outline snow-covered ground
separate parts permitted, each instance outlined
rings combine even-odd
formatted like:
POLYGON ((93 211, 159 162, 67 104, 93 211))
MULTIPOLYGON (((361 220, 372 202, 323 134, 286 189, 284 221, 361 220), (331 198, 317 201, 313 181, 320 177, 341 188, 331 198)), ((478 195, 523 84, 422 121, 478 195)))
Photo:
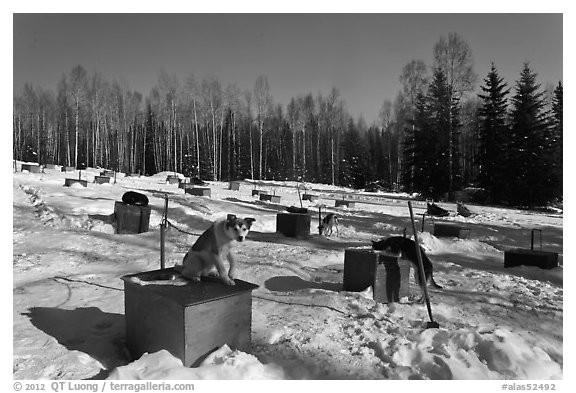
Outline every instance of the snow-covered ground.
MULTIPOLYGON (((294 183, 269 182, 260 188, 272 190, 281 197, 281 204, 262 202, 250 195, 253 185, 243 181, 239 191, 228 190, 228 182, 210 182, 212 198, 187 195, 176 185, 165 184, 167 173, 141 178, 118 175, 116 184, 93 184, 100 170, 89 168, 80 175, 89 182, 87 187, 64 187, 64 178, 78 178, 78 172, 66 174, 50 168, 41 174, 18 171, 13 174, 13 379, 246 379, 563 379, 563 266, 549 270, 524 266, 504 269, 504 250, 513 247, 530 248, 530 229, 542 229, 544 250, 558 252, 563 265, 563 215, 469 205, 475 215, 469 219, 456 215, 455 205, 439 203, 452 212, 450 217, 435 220, 464 222, 472 230, 469 239, 439 238, 432 235, 432 221, 427 220, 419 239, 433 261, 436 280, 444 289, 430 289, 432 314, 440 329, 425 329, 428 316, 425 304, 413 303, 410 296, 393 305, 373 302, 369 290, 359 293, 341 291, 345 248, 369 246, 369 240, 412 232, 406 200, 378 198, 379 203, 357 203, 355 208, 334 208, 334 200, 322 198, 318 201, 340 215, 340 236, 327 239, 317 235, 318 215, 313 213, 309 240, 295 240, 276 233, 276 214, 289 206, 301 206, 294 183), (257 218, 246 241, 237 247, 238 278, 260 285, 253 293, 251 354, 222 347, 197 368, 186 368, 166 350, 131 360, 125 349, 123 275, 160 268, 160 228, 165 194, 169 199, 168 219, 174 226, 166 234, 166 267, 179 263, 190 245, 210 223, 231 213, 257 218), (114 205, 128 189, 146 193, 152 208, 149 233, 115 235, 112 216, 114 205)), ((322 196, 353 191, 315 184, 305 185, 322 196)), ((426 204, 413 202, 419 230, 426 204)), ((318 202, 303 202, 303 206, 317 212, 318 202)), ((418 295, 418 288, 411 282, 411 293, 418 295)))

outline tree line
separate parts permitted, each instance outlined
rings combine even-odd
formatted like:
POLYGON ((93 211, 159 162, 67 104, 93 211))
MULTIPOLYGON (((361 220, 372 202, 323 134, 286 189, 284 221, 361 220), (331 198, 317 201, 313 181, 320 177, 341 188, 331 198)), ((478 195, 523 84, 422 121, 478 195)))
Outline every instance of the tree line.
POLYGON ((393 101, 385 98, 377 120, 368 126, 363 118, 354 119, 347 111, 345 102, 336 86, 326 95, 309 93, 293 97, 285 107, 274 102, 267 77, 259 75, 252 89, 243 91, 234 83, 223 84, 217 77, 209 75, 199 79, 191 72, 184 80, 163 71, 147 97, 131 89, 123 80, 110 81, 97 72, 90 74, 79 64, 60 79, 55 92, 27 84, 13 95, 13 155, 16 159, 44 164, 51 163, 78 167, 101 167, 129 173, 153 174, 162 171, 173 171, 208 180, 267 179, 317 182, 357 188, 380 188, 405 191, 436 199, 454 199, 456 191, 468 186, 485 189, 490 203, 529 206, 538 205, 562 198, 562 84, 544 89, 536 82, 537 74, 525 62, 512 91, 499 75, 494 63, 478 93, 474 93, 477 81, 470 47, 457 33, 441 37, 433 47, 434 61, 430 67, 420 60, 413 60, 404 66, 399 77, 402 87, 393 101))

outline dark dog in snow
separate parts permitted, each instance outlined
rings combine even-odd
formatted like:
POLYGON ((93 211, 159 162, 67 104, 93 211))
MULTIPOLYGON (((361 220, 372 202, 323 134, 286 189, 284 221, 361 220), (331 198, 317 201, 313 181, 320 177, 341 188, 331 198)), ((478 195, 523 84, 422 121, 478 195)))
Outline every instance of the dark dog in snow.
POLYGON ((196 241, 184 257, 182 265, 177 268, 183 276, 197 282, 200 281, 201 277, 215 275, 215 269, 221 280, 228 285, 235 285, 235 259, 231 249, 239 242, 243 242, 250 230, 252 223, 256 220, 253 218, 247 218, 241 219, 230 213, 226 219, 215 221, 196 241), (230 265, 228 272, 225 270, 224 259, 227 259, 230 265))
POLYGON ((319 226, 319 231, 322 235, 326 236, 330 236, 333 234, 333 230, 335 227, 338 237, 339 235, 338 227, 339 223, 339 217, 334 213, 328 213, 322 220, 319 226))
POLYGON ((401 236, 393 236, 388 238, 377 241, 372 241, 372 248, 375 250, 386 250, 399 255, 399 257, 409 260, 415 268, 418 279, 418 283, 423 290, 423 286, 429 284, 435 288, 442 289, 433 279, 433 266, 431 261, 421 246, 420 245, 420 250, 426 283, 422 283, 419 265, 416 252, 416 244, 414 240, 401 236))
POLYGON ((143 194, 133 191, 129 191, 125 193, 124 193, 122 197, 122 202, 128 205, 140 206, 144 207, 148 205, 149 202, 147 197, 143 194))

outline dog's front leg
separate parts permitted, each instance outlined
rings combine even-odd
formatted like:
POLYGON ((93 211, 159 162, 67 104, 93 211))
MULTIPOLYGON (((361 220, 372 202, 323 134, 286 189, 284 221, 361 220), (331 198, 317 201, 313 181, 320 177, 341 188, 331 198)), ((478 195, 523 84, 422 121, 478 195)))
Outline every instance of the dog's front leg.
POLYGON ((235 282, 231 279, 227 273, 221 256, 217 257, 216 267, 220 277, 223 282, 228 285, 235 285, 235 282))
POLYGON ((232 280, 234 280, 236 277, 235 258, 234 254, 230 251, 227 256, 230 266, 228 273, 228 277, 232 280))

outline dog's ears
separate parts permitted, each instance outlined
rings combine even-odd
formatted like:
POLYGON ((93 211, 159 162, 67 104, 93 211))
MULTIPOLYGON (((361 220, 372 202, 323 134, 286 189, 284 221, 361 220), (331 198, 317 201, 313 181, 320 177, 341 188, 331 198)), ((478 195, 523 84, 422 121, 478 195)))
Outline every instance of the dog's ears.
POLYGON ((237 216, 233 214, 229 214, 228 213, 226 221, 227 220, 229 222, 233 221, 237 219, 237 216))
POLYGON ((251 228, 252 223, 256 221, 254 218, 253 218, 248 217, 244 218, 245 223, 248 228, 251 228))

